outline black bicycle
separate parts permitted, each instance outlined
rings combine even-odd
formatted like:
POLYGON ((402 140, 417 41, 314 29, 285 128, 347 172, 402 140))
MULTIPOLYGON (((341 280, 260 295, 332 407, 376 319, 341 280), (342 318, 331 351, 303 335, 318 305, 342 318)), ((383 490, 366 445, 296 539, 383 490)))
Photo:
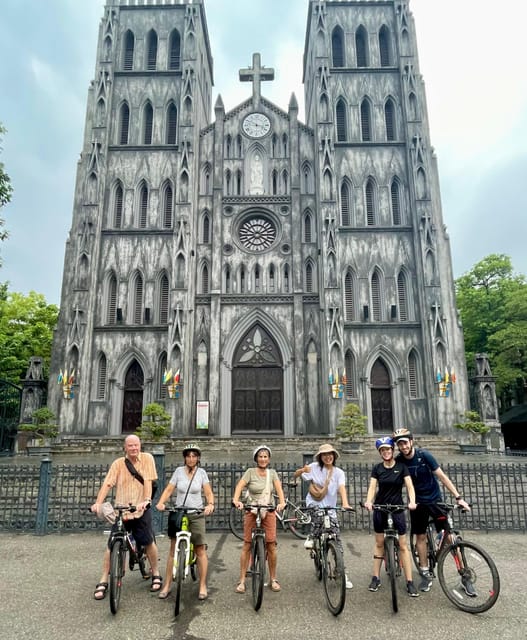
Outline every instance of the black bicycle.
MULTIPOLYGON (((373 509, 381 511, 387 514, 387 525, 384 531, 384 559, 385 569, 390 583, 392 607, 394 613, 398 613, 397 579, 402 574, 401 567, 400 554, 399 535, 394 525, 393 514, 404 511, 405 507, 401 505, 383 504, 373 504, 373 509)), ((360 506, 364 507, 362 501, 360 506)))
MULTIPOLYGON (((491 608, 497 600, 500 590, 500 579, 495 563, 488 553, 477 544, 464 540, 459 531, 454 529, 452 515, 453 509, 463 509, 457 505, 446 503, 437 503, 448 510, 449 533, 446 529, 436 534, 432 518, 428 525, 426 535, 427 555, 430 578, 435 577, 436 566, 439 583, 446 597, 460 610, 470 613, 481 613, 491 608)), ((414 563, 419 571, 419 558, 414 534, 411 538, 411 552, 414 563)))
POLYGON ((126 512, 133 513, 137 510, 137 506, 131 505, 125 506, 114 506, 117 512, 116 521, 112 528, 109 541, 110 555, 109 593, 110 607, 112 614, 116 614, 118 610, 120 602, 122 586, 122 581, 125 573, 126 557, 128 552, 128 564, 130 571, 133 571, 137 565, 144 579, 150 579, 150 571, 146 569, 146 559, 145 550, 143 546, 136 543, 131 533, 125 530, 123 515, 126 512))
POLYGON ((339 509, 332 507, 313 507, 310 512, 314 524, 313 545, 311 556, 314 561, 316 577, 323 582, 326 602, 329 609, 334 616, 339 615, 344 608, 346 596, 346 579, 343 555, 338 545, 336 537, 336 523, 333 519, 339 509))
MULTIPOLYGON (((290 530, 298 539, 306 539, 309 533, 311 526, 311 517, 310 510, 305 506, 305 501, 301 501, 297 506, 289 497, 285 497, 285 502, 286 506, 282 512, 276 511, 276 515, 277 521, 281 523, 282 527, 285 531, 290 530)), ((243 533, 244 513, 232 505, 229 515, 229 526, 231 531, 238 539, 243 540, 243 533)), ((273 494, 275 499, 279 499, 277 495, 273 494)))

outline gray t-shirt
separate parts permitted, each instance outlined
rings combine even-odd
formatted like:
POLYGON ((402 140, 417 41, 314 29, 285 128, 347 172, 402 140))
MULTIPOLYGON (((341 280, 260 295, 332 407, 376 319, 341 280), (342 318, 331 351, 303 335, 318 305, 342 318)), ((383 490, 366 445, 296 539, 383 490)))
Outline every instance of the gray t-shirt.
POLYGON ((191 482, 185 471, 185 467, 177 467, 168 483, 176 487, 175 491, 176 507, 186 507, 200 510, 204 508, 202 493, 203 486, 209 483, 209 479, 206 471, 202 468, 198 467, 191 482), (185 500, 190 481, 190 489, 185 500))

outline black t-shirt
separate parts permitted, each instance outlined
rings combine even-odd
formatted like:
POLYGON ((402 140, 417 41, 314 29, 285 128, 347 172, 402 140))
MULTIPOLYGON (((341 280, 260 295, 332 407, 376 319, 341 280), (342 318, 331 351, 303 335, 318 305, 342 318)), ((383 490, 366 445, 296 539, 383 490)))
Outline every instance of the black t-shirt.
POLYGON ((382 462, 375 465, 372 470, 371 477, 376 479, 378 483, 378 488, 377 493, 374 499, 374 504, 403 504, 402 491, 405 478, 410 475, 408 469, 405 464, 397 461, 392 468, 386 468, 382 462))

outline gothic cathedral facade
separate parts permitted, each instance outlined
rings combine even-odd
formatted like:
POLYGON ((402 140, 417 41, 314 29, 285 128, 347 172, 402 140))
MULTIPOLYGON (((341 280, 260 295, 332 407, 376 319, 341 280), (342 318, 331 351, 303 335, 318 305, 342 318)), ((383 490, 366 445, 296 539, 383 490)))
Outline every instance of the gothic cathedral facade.
POLYGON ((157 401, 171 414, 173 435, 282 437, 332 435, 345 403, 356 402, 367 417, 368 433, 386 433, 405 425, 422 434, 451 434, 451 426, 469 405, 462 331, 456 309, 449 241, 442 218, 436 159, 430 142, 424 85, 419 71, 414 23, 408 0, 306 0, 307 18, 303 73, 306 122, 300 122, 294 93, 286 108, 264 98, 265 86, 275 75, 254 53, 251 67, 239 70, 240 81, 247 81, 248 99, 227 113, 219 96, 212 111, 213 63, 203 0, 108 0, 100 26, 95 76, 89 90, 84 143, 78 167, 71 231, 67 240, 60 315, 54 343, 48 405, 57 412, 63 435, 119 436, 136 430, 144 406, 157 401), (56 384, 59 370, 72 379, 56 384))

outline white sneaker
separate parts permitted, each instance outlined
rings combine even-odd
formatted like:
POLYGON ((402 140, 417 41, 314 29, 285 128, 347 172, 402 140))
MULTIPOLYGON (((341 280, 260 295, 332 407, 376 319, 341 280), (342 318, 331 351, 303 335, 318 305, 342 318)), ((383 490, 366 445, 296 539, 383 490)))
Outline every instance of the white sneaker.
POLYGON ((313 540, 310 536, 308 536, 304 543, 304 548, 310 550, 308 549, 313 549, 314 545, 313 540))
POLYGON ((346 589, 352 589, 353 587, 353 583, 349 579, 347 575, 345 576, 346 582, 346 589))

